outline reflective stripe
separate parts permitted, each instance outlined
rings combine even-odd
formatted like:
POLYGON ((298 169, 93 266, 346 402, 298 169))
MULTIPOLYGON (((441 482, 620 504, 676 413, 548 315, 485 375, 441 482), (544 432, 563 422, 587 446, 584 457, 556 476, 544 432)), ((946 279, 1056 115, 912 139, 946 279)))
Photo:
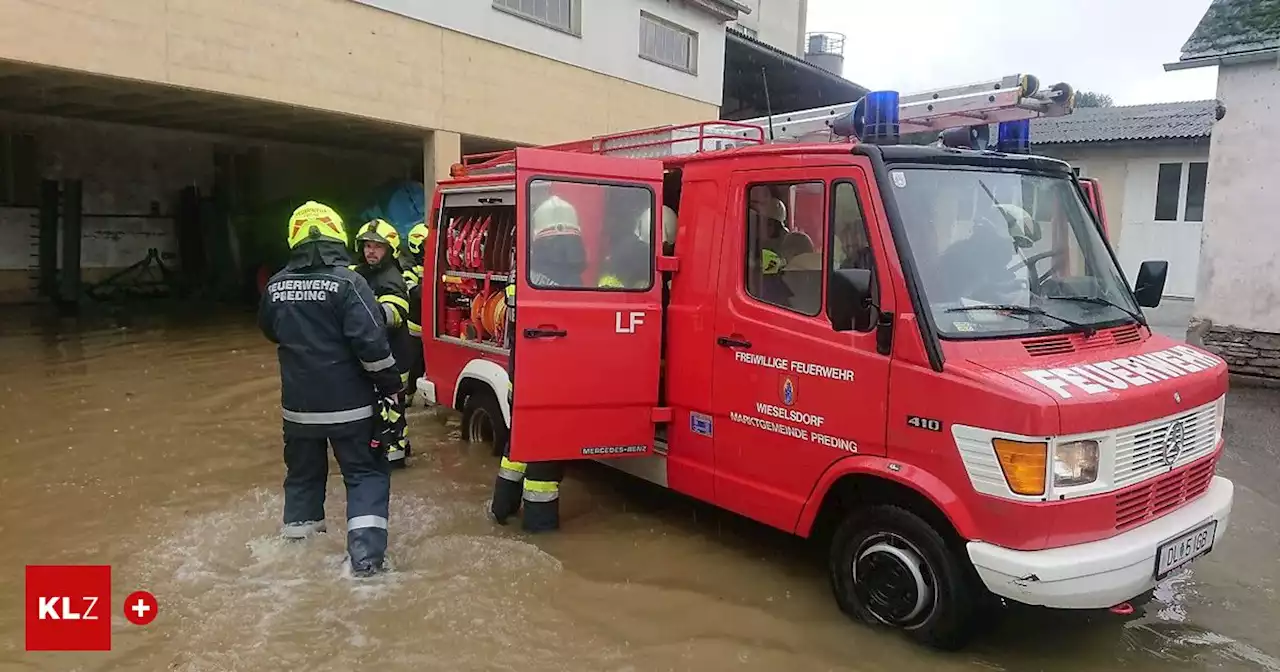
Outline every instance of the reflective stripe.
POLYGON ((372 362, 367 362, 361 361, 361 364, 364 369, 369 372, 377 372, 394 366, 396 362, 393 355, 390 355, 382 359, 372 362))
POLYGON ((386 304, 390 304, 401 308, 407 312, 409 309, 409 304, 407 300, 398 296, 390 294, 385 294, 377 297, 378 302, 386 304))
POLYGON ((405 459, 406 453, 403 449, 397 448, 392 448, 387 453, 387 457, 388 461, 396 461, 405 459))
POLYGON ((416 337, 420 337, 422 332, 422 326, 414 322, 410 321, 408 325, 409 332, 416 337))
POLYGON ((348 531, 370 528, 388 529, 388 519, 382 516, 372 515, 363 515, 348 519, 347 524, 348 531))
POLYGON ((534 502, 549 502, 557 500, 559 495, 558 489, 559 485, 556 481, 539 481, 526 478, 524 482, 522 497, 525 501, 534 502))
POLYGON ((372 406, 365 406, 359 408, 341 411, 327 412, 300 412, 282 408, 282 416, 284 420, 300 424, 316 425, 345 423, 372 417, 374 411, 372 406))
POLYGON ((384 316, 386 323, 393 327, 398 327, 402 322, 401 314, 395 307, 384 302, 382 305, 384 316))
POLYGON ((524 477, 527 466, 525 463, 512 461, 504 456, 501 460, 500 464, 499 477, 514 482, 520 482, 524 477))

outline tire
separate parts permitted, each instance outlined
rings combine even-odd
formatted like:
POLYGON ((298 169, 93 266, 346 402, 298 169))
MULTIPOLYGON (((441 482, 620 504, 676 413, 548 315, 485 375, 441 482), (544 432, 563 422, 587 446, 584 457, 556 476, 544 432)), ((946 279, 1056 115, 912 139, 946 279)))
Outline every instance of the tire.
POLYGON ((839 527, 832 540, 829 558, 830 579, 835 599, 841 610, 853 618, 874 625, 887 626, 903 630, 916 641, 940 650, 956 650, 964 647, 977 632, 983 616, 985 588, 979 584, 975 573, 934 528, 917 515, 901 507, 881 505, 853 510, 839 527))
POLYGON ((509 436, 509 431, 496 398, 491 391, 484 389, 469 395, 463 404, 462 419, 462 438, 469 442, 491 441, 493 456, 498 457, 503 455, 509 436))

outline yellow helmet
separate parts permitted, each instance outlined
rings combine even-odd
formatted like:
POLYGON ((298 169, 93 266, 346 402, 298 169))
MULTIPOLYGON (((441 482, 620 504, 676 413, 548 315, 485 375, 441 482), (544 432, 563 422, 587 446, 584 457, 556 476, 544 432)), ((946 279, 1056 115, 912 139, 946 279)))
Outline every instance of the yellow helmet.
POLYGON ((428 235, 429 229, 423 222, 418 222, 409 232, 407 238, 407 245, 410 253, 416 256, 422 254, 422 249, 428 235))
POLYGON ((374 242, 388 245, 392 253, 398 252, 400 245, 400 236, 394 226, 382 219, 374 219, 361 227, 356 236, 356 242, 374 242))
POLYGON ((345 246, 349 243, 341 216, 330 207, 314 201, 308 201, 293 212, 288 233, 288 243, 291 250, 302 243, 323 240, 338 242, 345 246))

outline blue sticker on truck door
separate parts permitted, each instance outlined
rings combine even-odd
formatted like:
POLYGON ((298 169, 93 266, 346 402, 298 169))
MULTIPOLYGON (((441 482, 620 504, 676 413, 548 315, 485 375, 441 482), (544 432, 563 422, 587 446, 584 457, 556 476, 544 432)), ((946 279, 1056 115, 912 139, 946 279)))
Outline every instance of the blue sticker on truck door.
POLYGON ((690 428, 693 433, 708 437, 711 437, 713 432, 712 420, 711 416, 705 414, 694 412, 690 412, 690 428))

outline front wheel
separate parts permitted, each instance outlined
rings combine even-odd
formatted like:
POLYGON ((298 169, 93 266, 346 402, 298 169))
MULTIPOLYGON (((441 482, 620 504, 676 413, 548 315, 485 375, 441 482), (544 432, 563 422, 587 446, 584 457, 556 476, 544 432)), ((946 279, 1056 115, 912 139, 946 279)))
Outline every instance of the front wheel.
POLYGON ((830 580, 837 603, 846 614, 868 623, 885 625, 906 631, 915 640, 937 649, 952 650, 963 648, 976 632, 979 624, 983 590, 967 565, 932 526, 915 514, 897 506, 872 506, 852 511, 838 529, 832 541, 829 559, 830 580))

